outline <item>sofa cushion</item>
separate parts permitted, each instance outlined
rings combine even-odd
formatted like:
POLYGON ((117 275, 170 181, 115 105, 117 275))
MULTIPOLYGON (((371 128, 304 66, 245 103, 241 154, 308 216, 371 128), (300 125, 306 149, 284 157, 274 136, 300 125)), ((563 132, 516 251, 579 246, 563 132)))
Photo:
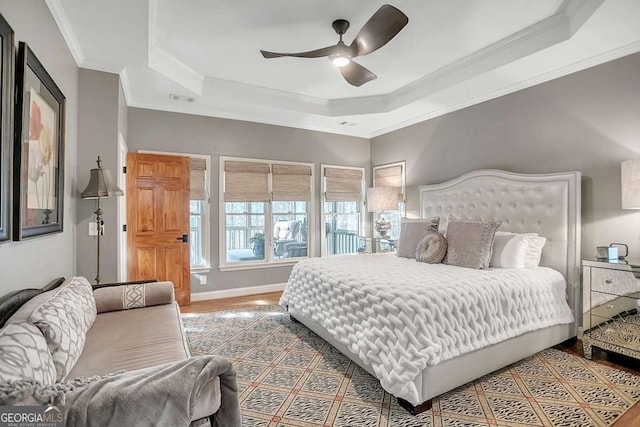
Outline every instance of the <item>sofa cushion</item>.
POLYGON ((96 308, 91 285, 83 277, 73 277, 68 284, 60 288, 55 295, 43 303, 33 311, 29 318, 29 322, 34 324, 42 331, 54 361, 57 373, 56 380, 61 381, 65 379, 79 358, 84 346, 86 334, 93 323, 96 316, 96 308))
POLYGON ((190 356, 180 317, 178 305, 174 303, 132 310, 108 312, 99 314, 87 335, 83 351, 73 370, 69 373, 69 378, 102 375, 124 369, 128 371, 185 359, 190 356))
POLYGON ((43 335, 37 327, 31 324, 24 322, 9 324, 0 330, 0 381, 15 381, 31 379, 43 385, 52 385, 56 379, 56 371, 53 359, 43 335))

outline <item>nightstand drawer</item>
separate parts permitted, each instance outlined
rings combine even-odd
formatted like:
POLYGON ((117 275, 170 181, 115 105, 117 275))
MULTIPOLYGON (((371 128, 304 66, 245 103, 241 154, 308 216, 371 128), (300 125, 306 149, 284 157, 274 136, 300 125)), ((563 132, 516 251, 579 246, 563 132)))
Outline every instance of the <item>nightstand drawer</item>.
POLYGON ((640 273, 636 271, 628 271, 591 267, 591 291, 600 291, 618 295, 624 295, 636 292, 640 292, 640 273))
POLYGON ((591 298, 592 307, 591 311, 591 315, 597 316, 603 318, 607 318, 611 319, 622 313, 627 313, 633 310, 638 310, 640 301, 639 299, 631 297, 616 296, 595 291, 592 291, 591 298))

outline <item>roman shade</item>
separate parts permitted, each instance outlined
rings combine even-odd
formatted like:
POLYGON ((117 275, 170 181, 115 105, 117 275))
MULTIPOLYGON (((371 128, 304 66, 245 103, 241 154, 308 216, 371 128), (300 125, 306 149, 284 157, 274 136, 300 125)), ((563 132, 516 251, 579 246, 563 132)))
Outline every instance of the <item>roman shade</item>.
POLYGON ((403 180, 402 165, 392 165, 394 166, 380 167, 374 170, 374 187, 398 187, 398 192, 399 202, 404 202, 403 187, 403 180))
POLYGON ((362 187, 363 171, 359 169, 352 169, 332 168, 328 167, 324 169, 325 187, 325 193, 326 201, 334 202, 343 201, 358 201, 362 200, 362 187))
POLYGON ((312 171, 310 166, 286 164, 272 164, 272 186, 273 200, 282 201, 311 201, 311 179, 312 171))
POLYGON ((224 168, 224 194, 225 202, 268 202, 270 199, 270 195, 268 183, 268 178, 270 171, 270 167, 268 163, 259 162, 225 161, 224 168))
POLYGON ((201 200, 203 201, 207 199, 206 185, 205 180, 206 163, 205 159, 199 158, 190 158, 190 200, 201 200))

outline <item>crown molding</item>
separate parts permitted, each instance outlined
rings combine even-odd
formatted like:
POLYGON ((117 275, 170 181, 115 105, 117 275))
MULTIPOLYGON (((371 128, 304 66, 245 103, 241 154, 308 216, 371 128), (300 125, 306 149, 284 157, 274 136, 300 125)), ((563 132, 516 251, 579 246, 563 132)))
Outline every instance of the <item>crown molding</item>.
POLYGON ((595 12, 604 2, 606 0, 565 0, 565 2, 561 7, 568 17, 570 22, 570 29, 571 35, 575 34, 578 30, 595 12))
POLYGON ((258 86, 226 80, 213 78, 206 78, 205 83, 204 90, 206 94, 217 98, 240 99, 242 102, 253 105, 261 105, 272 108, 276 108, 326 116, 330 116, 329 107, 330 100, 299 94, 258 86))
POLYGON ((83 53, 77 38, 64 9, 61 3, 61 0, 47 0, 45 1, 64 39, 78 67, 79 67, 85 62, 85 56, 83 53))
POLYGON ((114 64, 101 62, 97 61, 85 61, 78 67, 81 68, 88 69, 90 70, 108 73, 115 74, 120 74, 124 68, 123 66, 119 66, 114 64))
POLYGON ((270 118, 264 115, 258 115, 241 113, 237 113, 226 111, 212 111, 208 109, 190 108, 178 108, 167 105, 163 103, 156 103, 142 102, 135 100, 128 102, 129 107, 146 109, 186 114, 226 119, 264 124, 327 133, 369 139, 371 133, 354 130, 352 128, 338 129, 327 127, 296 121, 292 121, 284 119, 270 118))
POLYGON ((203 95, 203 89, 205 77, 188 66, 179 60, 157 44, 157 30, 158 0, 149 0, 148 5, 148 58, 147 65, 154 70, 199 96, 203 95))
POLYGON ((640 41, 638 41, 621 47, 566 66, 558 68, 552 71, 543 73, 529 79, 489 93, 476 97, 472 99, 424 114, 419 115, 407 120, 399 122, 391 126, 385 127, 369 133, 369 137, 373 138, 452 112, 512 93, 558 78, 620 58, 640 51, 640 41))
POLYGON ((203 95, 204 76, 198 73, 179 60, 162 48, 155 45, 149 45, 148 54, 148 66, 154 70, 187 89, 194 94, 199 96, 203 95))
POLYGON ((129 106, 132 99, 131 88, 128 71, 125 66, 120 73, 120 81, 123 91, 126 105, 129 106))

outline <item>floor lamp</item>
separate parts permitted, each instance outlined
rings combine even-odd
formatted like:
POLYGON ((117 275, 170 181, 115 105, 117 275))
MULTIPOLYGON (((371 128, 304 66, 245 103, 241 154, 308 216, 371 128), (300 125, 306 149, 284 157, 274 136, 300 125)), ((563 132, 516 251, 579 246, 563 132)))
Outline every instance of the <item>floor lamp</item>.
POLYGON ((96 284, 100 284, 100 238, 103 231, 103 226, 102 211, 100 207, 100 198, 123 196, 123 191, 114 184, 109 171, 101 167, 102 161, 98 155, 97 162, 98 167, 90 170, 90 179, 89 183, 81 195, 81 199, 97 199, 97 208, 95 212, 96 219, 97 239, 97 271, 95 279, 96 284))

